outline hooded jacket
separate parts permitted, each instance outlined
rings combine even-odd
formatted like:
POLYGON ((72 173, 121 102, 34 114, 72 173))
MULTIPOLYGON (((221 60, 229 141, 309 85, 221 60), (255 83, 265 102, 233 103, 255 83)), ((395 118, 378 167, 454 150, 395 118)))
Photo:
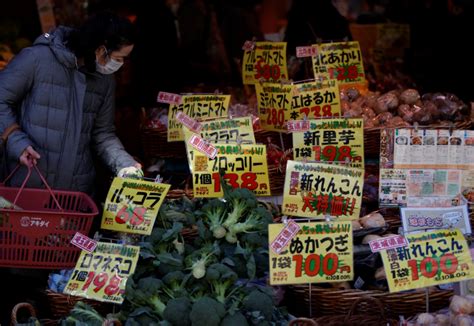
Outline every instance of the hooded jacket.
MULTIPOLYGON (((9 126, 16 122, 22 128, 10 135, 6 144, 7 162, 8 169, 12 170, 18 163, 18 159, 27 146, 31 145, 41 156, 37 166, 53 189, 74 190, 92 194, 95 174, 91 150, 95 150, 97 154, 114 173, 124 167, 133 166, 136 162, 124 149, 115 133, 114 122, 114 97, 115 83, 113 75, 103 75, 97 72, 91 73, 77 67, 77 58, 65 45, 69 35, 73 30, 66 27, 60 27, 50 34, 46 33, 39 37, 31 47, 23 49, 0 74, 0 134, 9 126)), ((13 177, 11 181, 12 186, 19 186, 27 174, 27 168, 23 167, 13 177)), ((42 186, 39 177, 33 172, 27 186, 36 188, 42 186)))

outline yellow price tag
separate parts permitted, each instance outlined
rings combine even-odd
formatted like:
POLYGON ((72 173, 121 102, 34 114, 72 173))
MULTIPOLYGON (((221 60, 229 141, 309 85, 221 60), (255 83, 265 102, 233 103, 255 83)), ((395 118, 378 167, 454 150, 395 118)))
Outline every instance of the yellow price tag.
POLYGON ((306 83, 293 85, 291 104, 291 109, 289 113, 289 120, 315 119, 335 117, 339 117, 341 113, 339 88, 334 80, 326 80, 328 81, 306 83))
POLYGON ((261 84, 259 83, 255 85, 257 97, 260 122, 262 129, 273 131, 287 131, 287 126, 286 124, 290 116, 293 85, 286 85, 271 83, 267 83, 261 84))
POLYGON ((206 94, 202 95, 186 95, 182 96, 181 103, 179 104, 170 105, 168 116, 168 131, 167 136, 168 142, 183 141, 184 137, 182 129, 182 123, 177 120, 176 116, 179 111, 184 112, 189 117, 199 121, 203 121, 223 117, 227 117, 229 113, 230 95, 210 94, 206 94))
POLYGON ((101 228, 121 232, 141 234, 147 235, 151 234, 154 223, 159 210, 170 188, 169 184, 161 184, 147 181, 132 179, 127 179, 116 177, 112 183, 107 196, 102 217, 101 228))
POLYGON ((282 80, 288 79, 288 75, 286 53, 286 42, 256 42, 253 50, 249 49, 244 52, 242 63, 242 68, 243 84, 257 84, 262 79, 267 82, 278 82, 282 80))
POLYGON ((218 154, 213 160, 203 154, 196 151, 193 162, 193 188, 195 197, 209 197, 222 198, 223 196, 220 173, 223 173, 223 178, 227 182, 234 188, 246 188, 254 192, 256 196, 270 196, 270 189, 265 145, 231 145, 217 144, 218 154))
POLYGON ((287 165, 284 188, 282 209, 284 214, 292 216, 296 216, 312 218, 323 218, 328 215, 340 219, 351 220, 359 218, 362 201, 362 197, 364 180, 364 169, 359 169, 340 166, 316 163, 307 163, 292 161, 288 161, 287 165))
POLYGON ((462 233, 459 229, 443 229, 434 231, 410 234, 406 235, 408 246, 381 251, 382 258, 390 292, 395 292, 419 288, 426 288, 435 285, 457 282, 473 278, 473 264, 468 245, 462 233))
POLYGON ((64 294, 83 297, 94 300, 121 304, 124 299, 124 295, 127 279, 134 273, 137 263, 141 247, 99 242, 94 252, 90 253, 82 251, 71 277, 68 282, 64 290, 64 294))
POLYGON ((364 71, 362 55, 358 41, 352 41, 350 42, 344 42, 326 43, 318 45, 318 55, 312 57, 314 74, 316 78, 320 74, 328 73, 330 80, 336 80, 338 84, 358 82, 365 81, 365 73, 364 71))
POLYGON ((297 132, 293 133, 293 152, 295 161, 303 161, 305 160, 332 163, 350 164, 350 166, 358 168, 364 168, 364 150, 363 123, 362 119, 327 119, 323 120, 309 120, 310 129, 305 132, 297 132))
POLYGON ((330 225, 326 223, 298 223, 300 229, 297 234, 292 237, 291 230, 284 229, 285 224, 269 224, 269 240, 271 244, 269 252, 270 266, 270 285, 277 285, 348 281, 353 279, 353 253, 352 226, 350 222, 335 222, 330 225), (273 247, 286 243, 280 254, 276 254, 273 247))

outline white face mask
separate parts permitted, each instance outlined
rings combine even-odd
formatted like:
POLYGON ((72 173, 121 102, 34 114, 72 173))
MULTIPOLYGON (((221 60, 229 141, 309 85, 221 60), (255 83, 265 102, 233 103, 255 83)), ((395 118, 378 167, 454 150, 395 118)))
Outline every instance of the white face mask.
POLYGON ((101 65, 96 58, 96 71, 97 71, 102 74, 112 74, 118 70, 123 64, 123 62, 120 62, 111 58, 109 58, 105 65, 101 65))

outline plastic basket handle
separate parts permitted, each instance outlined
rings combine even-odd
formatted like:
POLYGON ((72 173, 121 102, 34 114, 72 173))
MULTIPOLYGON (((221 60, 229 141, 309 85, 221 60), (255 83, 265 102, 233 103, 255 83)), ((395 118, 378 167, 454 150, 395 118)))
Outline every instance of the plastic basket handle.
MULTIPOLYGON (((46 180, 41 173, 36 165, 33 165, 33 166, 41 180, 49 192, 58 208, 61 212, 64 209, 62 208, 53 192, 46 180)), ((29 179, 31 175, 31 167, 28 167, 28 172, 13 202, 13 205, 16 205, 20 195, 25 187, 27 182, 29 179)), ((20 166, 20 164, 18 164, 13 170, 6 178, 2 183, 6 183, 18 170, 20 166)))

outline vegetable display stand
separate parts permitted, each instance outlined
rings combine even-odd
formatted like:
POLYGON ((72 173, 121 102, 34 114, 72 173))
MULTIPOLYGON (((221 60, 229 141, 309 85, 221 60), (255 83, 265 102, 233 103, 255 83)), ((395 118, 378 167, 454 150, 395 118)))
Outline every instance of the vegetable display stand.
POLYGON ((387 325, 394 326, 398 325, 397 319, 393 319, 387 318, 384 311, 384 307, 381 301, 373 297, 368 296, 366 297, 362 297, 354 301, 348 313, 344 315, 342 314, 331 316, 320 317, 315 319, 318 325, 333 326, 372 326, 387 325), (362 313, 358 310, 362 307, 364 312, 362 313))
POLYGON ((98 214, 98 210, 93 200, 85 194, 80 192, 52 190, 35 165, 34 168, 47 189, 36 189, 24 188, 32 172, 30 168, 28 173, 20 188, 7 187, 3 184, 18 170, 19 165, 6 179, 0 186, 0 196, 12 203, 18 209, 10 208, 0 208, 0 266, 22 268, 40 268, 57 269, 70 268, 74 266, 80 253, 80 249, 69 243, 77 231, 87 235, 91 227, 93 218, 98 214))
POLYGON ((142 127, 140 131, 140 138, 144 153, 146 158, 149 159, 157 157, 162 158, 186 158, 186 150, 185 146, 184 141, 172 142, 167 141, 167 128, 158 128, 142 127))
MULTIPOLYGON (((291 310, 295 310, 294 314, 310 317, 331 316, 347 314, 356 300, 367 297, 372 297, 376 298, 382 302, 386 315, 390 318, 397 318, 401 315, 409 317, 426 311, 426 291, 413 291, 392 293, 375 290, 368 290, 366 291, 354 289, 341 290, 333 288, 323 288, 315 286, 303 285, 294 285, 288 288, 288 302, 291 302, 291 310)), ((436 311, 449 305, 449 299, 453 295, 453 291, 449 290, 434 290, 429 293, 429 306, 431 311, 436 311)), ((360 314, 371 314, 373 311, 373 305, 363 305, 357 309, 360 314)))
POLYGON ((98 311, 104 315, 112 311, 112 306, 109 304, 93 300, 91 300, 81 297, 73 296, 61 293, 59 293, 49 290, 45 291, 47 297, 52 316, 52 317, 56 319, 60 319, 69 315, 71 310, 72 310, 77 302, 82 301, 98 311))

